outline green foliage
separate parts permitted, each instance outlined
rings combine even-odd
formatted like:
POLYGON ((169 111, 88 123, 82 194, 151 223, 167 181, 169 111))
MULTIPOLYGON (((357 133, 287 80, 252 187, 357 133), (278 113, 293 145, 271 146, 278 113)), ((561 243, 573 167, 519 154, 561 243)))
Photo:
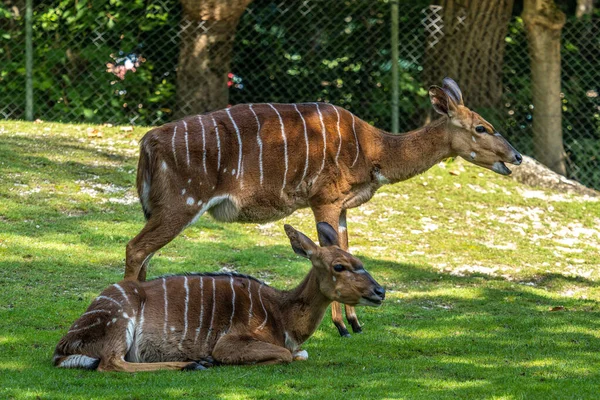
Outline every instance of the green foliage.
MULTIPOLYGON (((285 399, 396 398, 425 399, 479 399, 483 398, 596 399, 600 382, 600 345, 597 320, 600 316, 600 202, 561 193, 534 190, 470 164, 448 162, 406 182, 383 187, 369 203, 348 212, 351 251, 363 260, 366 268, 388 291, 382 308, 356 308, 365 333, 341 340, 328 317, 303 347, 309 354, 309 361, 276 366, 220 367, 197 373, 170 372, 126 374, 56 369, 50 363, 55 344, 100 291, 123 277, 125 245, 143 227, 143 216, 134 191, 138 139, 146 132, 142 127, 128 133, 117 127, 2 121, 0 125, 0 310, 0 399, 138 399, 153 398, 285 399)), ((205 215, 154 256, 148 277, 171 273, 216 271, 224 267, 260 277, 278 288, 289 289, 301 281, 310 264, 293 253, 281 226, 287 222, 315 238, 314 220, 308 210, 301 210, 285 220, 263 225, 218 223, 205 215)))

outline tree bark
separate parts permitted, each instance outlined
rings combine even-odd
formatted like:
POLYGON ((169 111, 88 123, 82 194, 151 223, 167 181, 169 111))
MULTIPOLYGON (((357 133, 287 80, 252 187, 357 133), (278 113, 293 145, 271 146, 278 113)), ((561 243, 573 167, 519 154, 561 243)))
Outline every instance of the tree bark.
POLYGON ((563 145, 561 91, 561 32, 566 20, 565 14, 556 7, 553 0, 525 0, 522 17, 524 22, 528 40, 531 69, 531 80, 533 104, 533 133, 534 155, 536 159, 557 173, 566 175, 565 151, 563 145))
POLYGON ((513 7, 514 0, 437 0, 435 5, 430 7, 430 14, 425 23, 428 39, 426 54, 426 68, 425 75, 428 84, 440 84, 442 79, 447 76, 453 78, 460 86, 470 107, 492 107, 498 104, 502 95, 502 69, 506 35, 513 7))
POLYGON ((228 106, 228 74, 230 70, 233 43, 235 32, 239 19, 252 0, 181 0, 183 12, 180 28, 181 41, 177 72, 177 109, 174 116, 179 117, 186 115, 201 113, 228 106))
POLYGON ((585 15, 591 14, 593 10, 593 0, 577 0, 577 4, 576 15, 577 18, 580 18, 585 15))

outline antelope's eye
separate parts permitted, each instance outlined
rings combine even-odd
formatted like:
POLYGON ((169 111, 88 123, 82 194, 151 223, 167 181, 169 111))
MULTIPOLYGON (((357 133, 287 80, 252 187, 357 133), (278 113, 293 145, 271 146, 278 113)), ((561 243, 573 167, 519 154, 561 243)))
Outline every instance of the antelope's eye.
POLYGON ((339 272, 340 272, 344 271, 345 267, 344 266, 340 264, 337 264, 333 266, 334 271, 339 272))
POLYGON ((475 131, 478 133, 485 133, 487 132, 485 127, 482 125, 478 125, 477 127, 476 125, 475 131))

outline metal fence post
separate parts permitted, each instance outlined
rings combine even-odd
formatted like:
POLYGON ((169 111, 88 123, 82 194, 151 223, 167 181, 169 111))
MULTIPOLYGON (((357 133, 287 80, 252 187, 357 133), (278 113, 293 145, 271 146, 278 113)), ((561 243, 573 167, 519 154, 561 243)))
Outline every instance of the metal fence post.
POLYGON ((26 66, 26 97, 25 118, 30 121, 33 120, 33 76, 32 78, 33 65, 32 30, 32 0, 27 0, 26 3, 25 24, 26 36, 26 66))
POLYGON ((392 119, 391 123, 392 131, 395 134, 399 132, 399 112, 398 108, 399 104, 399 72, 398 68, 399 48, 398 49, 399 41, 399 9, 398 0, 392 0, 391 3, 391 55, 392 91, 391 108, 392 106, 391 115, 392 119))

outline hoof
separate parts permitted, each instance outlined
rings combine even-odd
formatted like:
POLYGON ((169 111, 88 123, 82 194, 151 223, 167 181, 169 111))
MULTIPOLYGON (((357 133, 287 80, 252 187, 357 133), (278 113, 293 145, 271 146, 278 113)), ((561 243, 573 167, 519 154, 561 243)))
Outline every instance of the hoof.
POLYGON ((361 327, 359 325, 358 327, 353 327, 353 329, 352 327, 353 333, 358 334, 362 334, 363 332, 361 327))
POLYGON ((298 351, 293 354, 293 360, 296 361, 303 361, 308 360, 308 355, 307 351, 303 350, 299 351, 298 351))
POLYGON ((338 325, 338 331, 341 337, 351 337, 350 333, 348 331, 345 327, 339 327, 338 325))
POLYGON ((199 363, 195 362, 191 362, 183 368, 182 367, 182 371, 193 371, 206 370, 207 368, 199 363))

